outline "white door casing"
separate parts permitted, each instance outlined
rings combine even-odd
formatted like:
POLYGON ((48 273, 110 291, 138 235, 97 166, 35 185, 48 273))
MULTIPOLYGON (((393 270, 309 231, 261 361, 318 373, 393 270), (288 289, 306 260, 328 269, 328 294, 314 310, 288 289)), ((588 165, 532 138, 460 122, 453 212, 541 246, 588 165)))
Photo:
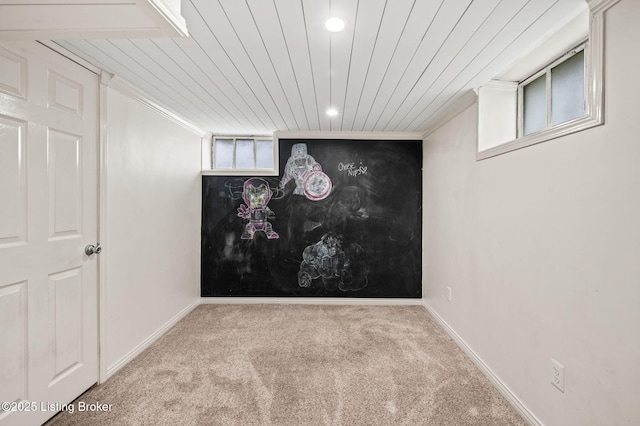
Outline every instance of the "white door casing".
POLYGON ((69 403, 98 380, 98 255, 86 256, 84 246, 98 242, 98 84, 96 75, 36 42, 0 43, 0 402, 9 402, 11 411, 0 410, 0 426, 40 424, 55 414, 61 405, 69 403))

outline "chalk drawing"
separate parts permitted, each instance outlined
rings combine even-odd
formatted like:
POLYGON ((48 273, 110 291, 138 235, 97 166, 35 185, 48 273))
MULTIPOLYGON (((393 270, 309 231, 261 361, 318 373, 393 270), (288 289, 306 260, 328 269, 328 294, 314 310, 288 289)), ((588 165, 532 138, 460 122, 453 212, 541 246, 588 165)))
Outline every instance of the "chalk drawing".
POLYGON ((276 215, 267 205, 273 194, 269 184, 263 179, 254 177, 249 179, 244 182, 242 196, 247 206, 243 204, 237 209, 239 217, 249 220, 240 239, 253 239, 256 231, 261 231, 265 233, 268 239, 276 239, 280 236, 272 229, 272 225, 268 220, 276 215))
POLYGON ((298 274, 298 283, 301 288, 309 288, 315 279, 322 278, 324 286, 327 290, 334 290, 338 289, 342 291, 357 290, 364 288, 367 284, 368 267, 366 263, 364 251, 360 245, 353 243, 343 249, 343 236, 332 233, 327 233, 316 243, 306 247, 303 252, 303 257, 298 274))
POLYGON ((322 167, 312 156, 307 153, 307 145, 304 143, 297 143, 292 146, 291 154, 284 168, 284 174, 280 182, 280 188, 284 189, 287 183, 294 179, 296 186, 293 192, 294 195, 303 195, 313 201, 324 199, 330 194, 332 186, 331 179, 326 174, 322 172, 322 167))

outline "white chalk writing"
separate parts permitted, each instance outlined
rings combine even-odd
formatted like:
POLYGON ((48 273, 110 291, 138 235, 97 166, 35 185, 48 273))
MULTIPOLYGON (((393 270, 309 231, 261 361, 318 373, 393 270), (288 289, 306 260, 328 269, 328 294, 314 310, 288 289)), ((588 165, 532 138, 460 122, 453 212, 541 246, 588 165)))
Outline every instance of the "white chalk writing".
POLYGON ((349 176, 353 176, 355 177, 361 175, 367 174, 368 168, 361 163, 357 167, 354 162, 344 163, 340 162, 338 165, 338 171, 342 172, 346 171, 349 176))

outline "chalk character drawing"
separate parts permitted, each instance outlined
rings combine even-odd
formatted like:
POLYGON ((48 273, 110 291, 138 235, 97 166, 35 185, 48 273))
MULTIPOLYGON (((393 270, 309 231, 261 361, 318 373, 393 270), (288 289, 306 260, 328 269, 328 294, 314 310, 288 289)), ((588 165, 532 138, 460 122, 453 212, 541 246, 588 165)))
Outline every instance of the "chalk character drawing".
POLYGON ((307 246, 303 252, 303 257, 298 274, 298 283, 300 287, 306 288, 311 286, 313 280, 321 277, 326 290, 333 290, 338 289, 342 291, 363 289, 367 284, 368 267, 364 259, 364 250, 357 244, 350 244, 344 251, 342 237, 333 233, 326 233, 317 243, 307 246))
POLYGON ((267 220, 276 215, 267 205, 273 194, 269 184, 263 179, 253 177, 244 182, 242 196, 246 206, 242 203, 238 209, 238 217, 250 220, 245 227, 243 234, 241 235, 241 239, 253 239, 256 231, 263 231, 266 235, 268 239, 276 239, 280 237, 273 229, 271 223, 267 220))
POLYGON ((310 200, 317 201, 325 198, 330 194, 332 186, 331 180, 326 174, 322 172, 322 167, 312 156, 307 153, 307 145, 304 143, 297 143, 292 146, 291 155, 287 161, 284 170, 284 174, 279 184, 280 188, 284 189, 287 183, 293 179, 296 185, 293 194, 306 196, 310 200))

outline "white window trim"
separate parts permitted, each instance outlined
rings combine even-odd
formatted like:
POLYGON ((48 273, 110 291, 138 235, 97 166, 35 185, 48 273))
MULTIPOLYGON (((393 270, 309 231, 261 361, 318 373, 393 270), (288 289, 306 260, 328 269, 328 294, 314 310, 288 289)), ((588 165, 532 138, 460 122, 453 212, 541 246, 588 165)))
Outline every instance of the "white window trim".
POLYGON ((532 134, 511 140, 490 148, 480 151, 480 143, 477 147, 477 160, 482 160, 536 144, 554 139, 604 124, 603 69, 604 63, 604 11, 620 0, 588 1, 590 12, 589 34, 585 54, 585 82, 586 86, 585 97, 585 115, 581 117, 532 134))
POLYGON ((272 135, 213 135, 203 140, 202 151, 202 175, 242 176, 278 176, 279 170, 278 140, 272 135), (242 169, 236 168, 214 168, 215 160, 214 148, 216 139, 234 139, 234 158, 235 156, 235 140, 250 139, 254 140, 254 160, 256 146, 255 141, 260 140, 273 140, 273 168, 268 169, 246 168, 242 169))

